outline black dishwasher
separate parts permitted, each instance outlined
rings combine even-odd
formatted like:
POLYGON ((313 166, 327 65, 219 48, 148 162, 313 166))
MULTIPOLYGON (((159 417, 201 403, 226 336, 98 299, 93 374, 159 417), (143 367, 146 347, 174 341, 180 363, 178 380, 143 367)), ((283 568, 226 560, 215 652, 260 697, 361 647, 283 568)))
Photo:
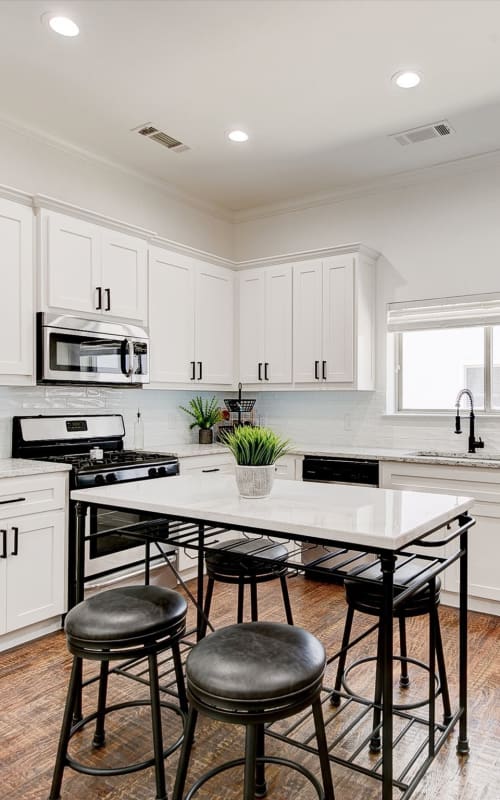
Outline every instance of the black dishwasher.
POLYGON ((375 460, 353 458, 304 455, 302 480, 307 481, 349 484, 379 487, 379 463, 375 460))
MULTIPOLYGON (((305 455, 302 473, 303 481, 313 482, 332 483, 374 487, 379 487, 379 461, 369 459, 305 455)), ((376 558, 371 554, 361 555, 357 551, 319 546, 304 545, 302 552, 302 563, 310 565, 316 561, 320 566, 339 568, 347 573, 352 569, 359 567, 363 563, 369 563, 376 558)), ((307 578, 331 581, 337 583, 343 582, 341 577, 326 574, 316 577, 312 574, 308 574, 307 578)))

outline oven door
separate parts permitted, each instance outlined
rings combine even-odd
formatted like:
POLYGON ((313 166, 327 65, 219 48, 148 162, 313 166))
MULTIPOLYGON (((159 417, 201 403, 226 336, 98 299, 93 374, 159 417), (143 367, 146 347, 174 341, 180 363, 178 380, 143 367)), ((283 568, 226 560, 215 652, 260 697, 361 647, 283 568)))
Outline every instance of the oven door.
MULTIPOLYGON (((91 506, 88 513, 86 535, 88 539, 85 544, 85 577, 90 579, 90 588, 108 585, 128 576, 137 575, 144 571, 144 565, 140 564, 145 556, 145 543, 132 534, 133 529, 149 529, 152 539, 154 539, 154 529, 162 531, 168 522, 162 517, 151 519, 151 515, 130 511, 91 506)), ((151 556, 157 555, 152 549, 151 556)), ((170 549, 163 545, 162 550, 170 549)))

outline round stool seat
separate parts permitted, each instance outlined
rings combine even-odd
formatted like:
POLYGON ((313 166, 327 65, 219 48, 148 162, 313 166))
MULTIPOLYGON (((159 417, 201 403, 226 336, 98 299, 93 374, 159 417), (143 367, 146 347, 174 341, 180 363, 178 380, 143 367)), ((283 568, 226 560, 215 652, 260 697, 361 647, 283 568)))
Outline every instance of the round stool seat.
POLYGON ((114 641, 118 647, 125 641, 137 642, 141 640, 158 638, 169 628, 175 625, 185 617, 187 610, 187 602, 178 592, 157 586, 130 586, 109 590, 91 597, 72 608, 66 616, 65 629, 70 646, 72 639, 93 642, 104 642, 110 647, 114 641))
POLYGON ((257 622, 236 624, 219 630, 199 642, 189 655, 186 664, 187 690, 208 706, 238 710, 252 709, 257 706, 261 708, 268 704, 275 708, 283 704, 292 704, 305 693, 315 690, 321 682, 325 667, 325 652, 323 646, 312 634, 301 628, 280 623, 257 622))
POLYGON ((205 555, 206 566, 208 574, 215 573, 220 573, 237 576, 243 573, 247 575, 277 574, 281 568, 270 562, 287 558, 288 552, 283 544, 277 544, 266 538, 246 539, 240 537, 225 542, 222 548, 212 551, 208 550, 205 555), (258 556, 250 558, 244 556, 252 556, 257 550, 258 556))
MULTIPOLYGON (((362 573, 363 578, 371 580, 380 580, 380 585, 368 584, 346 578, 344 583, 347 603, 356 610, 375 616, 380 616, 383 596, 382 571, 378 562, 362 573)), ((405 616, 410 617, 428 613, 430 606, 439 604, 441 582, 437 577, 435 583, 435 594, 431 595, 430 584, 425 584, 394 611, 394 617, 405 616)), ((399 559, 396 563, 396 572, 394 578, 394 596, 400 594, 413 580, 422 575, 425 565, 420 559, 414 559, 398 567, 399 559)))

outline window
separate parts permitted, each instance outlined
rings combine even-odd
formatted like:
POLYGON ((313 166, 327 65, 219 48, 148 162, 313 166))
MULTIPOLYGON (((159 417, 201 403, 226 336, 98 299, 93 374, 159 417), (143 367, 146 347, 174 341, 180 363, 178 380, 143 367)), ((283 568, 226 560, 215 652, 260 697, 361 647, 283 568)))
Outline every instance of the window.
POLYGON ((461 298, 448 298, 423 302, 390 304, 388 311, 388 331, 395 333, 395 379, 396 410, 406 412, 450 411, 454 407, 457 394, 463 388, 467 388, 473 393, 475 409, 490 412, 500 412, 500 294, 461 298))

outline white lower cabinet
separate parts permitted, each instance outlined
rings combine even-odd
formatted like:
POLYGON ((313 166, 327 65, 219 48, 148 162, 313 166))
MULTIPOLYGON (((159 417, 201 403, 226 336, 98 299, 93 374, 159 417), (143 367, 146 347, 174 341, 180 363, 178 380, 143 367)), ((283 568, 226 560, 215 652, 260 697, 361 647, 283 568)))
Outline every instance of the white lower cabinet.
POLYGON ((58 627, 60 622, 57 617, 66 611, 66 546, 67 542, 66 487, 66 476, 62 474, 9 478, 0 481, 1 510, 0 529, 0 650, 28 640, 58 627), (51 627, 44 628, 43 624, 52 619, 51 627), (36 508, 45 506, 53 509, 40 511, 36 508), (23 496, 23 480, 26 484, 23 496), (11 516, 6 515, 9 507, 11 516), (38 490, 39 499, 35 498, 38 490))
MULTIPOLYGON (((473 497, 475 501, 470 511, 476 522, 469 534, 469 607, 474 610, 500 615, 500 571, 498 567, 500 556, 500 470, 488 468, 437 465, 403 462, 381 462, 380 483, 382 488, 403 489, 473 497)), ((459 577, 458 564, 454 564, 444 573, 443 586, 446 593, 443 599, 453 605, 458 605, 459 577)), ((448 546, 449 553, 456 542, 448 546)), ((426 548, 425 553, 433 552, 426 548)))

